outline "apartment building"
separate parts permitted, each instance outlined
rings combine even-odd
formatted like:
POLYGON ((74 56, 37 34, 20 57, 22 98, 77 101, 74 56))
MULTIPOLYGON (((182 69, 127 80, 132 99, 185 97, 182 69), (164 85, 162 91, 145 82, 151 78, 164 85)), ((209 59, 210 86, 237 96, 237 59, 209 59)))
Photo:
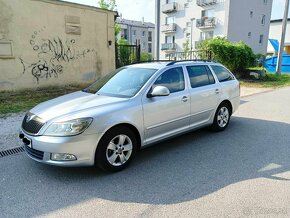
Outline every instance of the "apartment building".
POLYGON ((129 20, 120 18, 117 18, 116 23, 118 23, 121 27, 121 31, 119 35, 117 37, 118 40, 122 37, 128 40, 129 44, 134 44, 139 43, 141 46, 141 51, 143 52, 147 52, 153 55, 154 57, 154 49, 155 43, 154 39, 155 29, 155 24, 154 24, 150 22, 144 22, 144 18, 142 18, 142 21, 129 20))
POLYGON ((184 49, 184 42, 188 44, 190 50, 195 50, 200 42, 204 40, 219 36, 223 37, 227 37, 230 41, 235 42, 243 41, 251 47, 255 53, 266 53, 272 5, 272 0, 160 0, 156 0, 156 6, 161 11, 155 13, 160 20, 159 34, 160 40, 160 59, 164 59, 171 53, 182 52, 184 49))
MULTIPOLYGON (((275 39, 279 41, 280 43, 282 32, 282 19, 277 19, 275 20, 271 20, 270 23, 269 39, 275 39)), ((288 18, 287 23, 286 33, 285 37, 284 48, 285 52, 290 55, 290 29, 289 31, 290 25, 290 18, 288 18)), ((275 51, 273 47, 270 42, 268 42, 267 54, 274 54, 275 52, 275 51)))

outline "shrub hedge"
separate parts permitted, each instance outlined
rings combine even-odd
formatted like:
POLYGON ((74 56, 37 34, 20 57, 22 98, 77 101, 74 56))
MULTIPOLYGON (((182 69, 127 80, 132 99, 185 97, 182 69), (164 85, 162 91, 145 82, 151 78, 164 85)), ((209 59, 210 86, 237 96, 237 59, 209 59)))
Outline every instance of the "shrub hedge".
POLYGON ((228 40, 228 39, 220 37, 216 37, 218 38, 215 38, 203 41, 200 45, 200 49, 207 50, 212 52, 212 58, 217 61, 221 63, 231 70, 232 71, 236 73, 240 73, 242 72, 249 67, 254 66, 256 61, 256 57, 251 48, 243 42, 233 43, 228 40))

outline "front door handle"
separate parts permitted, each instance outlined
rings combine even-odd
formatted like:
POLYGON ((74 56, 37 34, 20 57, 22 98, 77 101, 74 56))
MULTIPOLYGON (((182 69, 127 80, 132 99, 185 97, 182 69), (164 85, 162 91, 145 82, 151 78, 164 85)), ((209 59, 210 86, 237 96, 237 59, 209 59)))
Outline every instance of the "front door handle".
POLYGON ((216 89, 215 92, 217 94, 219 94, 220 90, 218 89, 216 89))
POLYGON ((188 101, 188 97, 187 96, 183 96, 182 99, 183 102, 187 102, 188 101))

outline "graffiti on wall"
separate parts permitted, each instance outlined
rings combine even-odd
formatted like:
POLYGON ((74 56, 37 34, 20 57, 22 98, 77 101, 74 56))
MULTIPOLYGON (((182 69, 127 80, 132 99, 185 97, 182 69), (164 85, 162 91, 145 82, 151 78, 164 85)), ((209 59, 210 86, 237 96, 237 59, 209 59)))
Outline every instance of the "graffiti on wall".
POLYGON ((23 58, 20 58, 20 61, 23 66, 23 74, 30 71, 32 75, 36 80, 38 84, 41 78, 46 78, 57 77, 64 72, 64 68, 69 64, 74 61, 85 58, 89 55, 96 55, 96 50, 88 48, 81 50, 77 49, 77 43, 75 39, 61 39, 60 37, 46 38, 40 38, 40 33, 45 30, 45 26, 42 29, 34 32, 31 37, 29 43, 33 52, 35 53, 36 61, 31 63, 27 63, 23 58))

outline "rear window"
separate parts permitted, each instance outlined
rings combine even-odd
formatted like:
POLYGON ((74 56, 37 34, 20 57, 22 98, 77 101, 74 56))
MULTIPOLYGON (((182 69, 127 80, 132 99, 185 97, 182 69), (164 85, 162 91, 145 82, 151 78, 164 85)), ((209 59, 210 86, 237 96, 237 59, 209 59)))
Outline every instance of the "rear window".
POLYGON ((214 78, 210 70, 207 66, 202 65, 200 66, 188 66, 187 69, 189 76, 192 89, 193 88, 195 88, 212 84, 216 83, 215 82, 214 78))
POLYGON ((231 72, 230 72, 225 68, 221 66, 213 65, 211 66, 217 77, 219 81, 219 82, 223 82, 227 81, 234 80, 234 77, 231 72))

